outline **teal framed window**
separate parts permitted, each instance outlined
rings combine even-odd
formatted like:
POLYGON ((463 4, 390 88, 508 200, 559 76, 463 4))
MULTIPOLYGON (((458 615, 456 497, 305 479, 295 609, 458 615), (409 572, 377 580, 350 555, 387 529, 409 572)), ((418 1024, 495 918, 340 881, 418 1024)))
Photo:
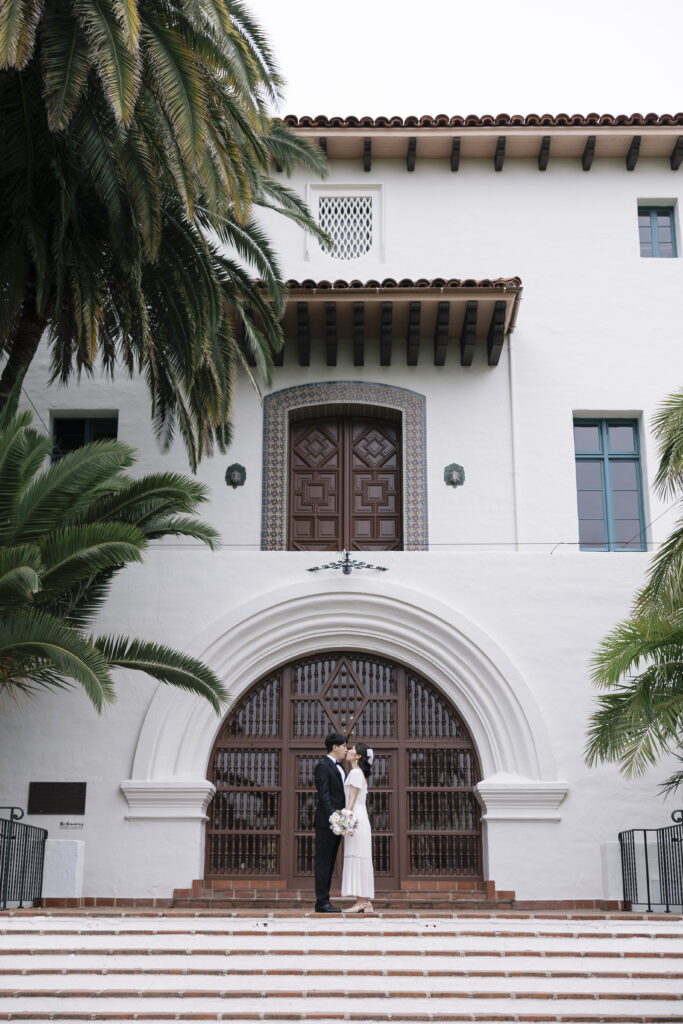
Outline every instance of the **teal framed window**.
POLYGON ((56 461, 69 452, 95 440, 108 439, 116 439, 118 428, 118 416, 97 416, 87 417, 53 416, 53 450, 52 461, 56 461))
POLYGON ((637 420, 611 419, 575 419, 574 424, 574 436, 580 549, 598 551, 646 551, 646 540, 638 427, 637 420))
POLYGON ((640 257, 669 258, 677 257, 677 248, 675 227, 674 208, 670 206, 638 206, 638 221, 640 248, 640 257))

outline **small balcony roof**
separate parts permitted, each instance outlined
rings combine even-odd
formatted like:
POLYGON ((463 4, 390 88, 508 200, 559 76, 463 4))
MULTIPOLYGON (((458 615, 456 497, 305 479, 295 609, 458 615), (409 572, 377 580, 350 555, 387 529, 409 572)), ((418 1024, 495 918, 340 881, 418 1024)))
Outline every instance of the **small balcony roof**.
MULTIPOLYGON (((394 360, 412 366, 427 359, 439 367, 455 357, 463 366, 471 365, 477 345, 485 346, 489 366, 498 365, 505 337, 514 329, 522 290, 521 278, 512 277, 491 279, 394 279, 359 281, 287 281, 288 297, 283 322, 286 350, 295 349, 300 366, 309 366, 312 346, 325 348, 327 366, 336 366, 340 347, 352 351, 355 366, 364 366, 367 343, 378 346, 380 366, 390 366, 394 360)), ((276 365, 283 365, 284 353, 275 355, 276 365)))

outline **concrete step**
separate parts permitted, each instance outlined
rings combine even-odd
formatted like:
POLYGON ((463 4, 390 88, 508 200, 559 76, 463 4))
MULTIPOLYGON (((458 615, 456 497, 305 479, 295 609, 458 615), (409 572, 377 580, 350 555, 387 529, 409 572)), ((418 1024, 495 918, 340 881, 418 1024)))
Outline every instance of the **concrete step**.
POLYGON ((248 918, 173 914, 169 915, 0 914, 0 1020, 46 1021, 182 1020, 277 1021, 362 1021, 366 1024, 406 1024, 410 1021, 543 1021, 624 1024, 683 1020, 683 921, 673 917, 613 915, 537 916, 522 915, 421 918, 258 917, 248 918))

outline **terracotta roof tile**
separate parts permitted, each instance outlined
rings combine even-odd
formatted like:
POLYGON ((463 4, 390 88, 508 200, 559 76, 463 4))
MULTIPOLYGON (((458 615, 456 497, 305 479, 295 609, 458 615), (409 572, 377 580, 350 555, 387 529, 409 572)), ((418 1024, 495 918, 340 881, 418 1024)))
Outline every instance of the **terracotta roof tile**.
POLYGON ((655 126, 683 126, 683 113, 670 114, 640 113, 613 115, 592 112, 586 115, 561 113, 556 115, 532 113, 528 115, 514 114, 451 116, 445 114, 401 117, 395 116, 373 118, 369 116, 328 117, 324 115, 296 117, 288 114, 283 120, 290 126, 297 128, 455 128, 505 126, 515 127, 564 126, 582 127, 599 126, 632 127, 655 126))
POLYGON ((429 279, 397 279, 388 278, 381 281, 372 279, 365 282, 355 279, 350 281, 340 280, 333 281, 306 279, 302 281, 289 280, 285 283, 289 290, 316 290, 405 289, 436 289, 482 288, 496 288, 517 289, 522 287, 522 280, 518 277, 510 278, 482 279, 447 279, 443 278, 429 279))

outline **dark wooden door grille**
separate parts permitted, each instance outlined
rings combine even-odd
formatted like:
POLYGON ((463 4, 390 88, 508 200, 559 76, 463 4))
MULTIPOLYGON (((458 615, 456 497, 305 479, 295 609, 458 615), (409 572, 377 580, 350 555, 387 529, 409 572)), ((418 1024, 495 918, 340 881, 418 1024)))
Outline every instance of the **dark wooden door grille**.
POLYGON ((470 736, 455 709, 430 683, 398 664, 376 656, 355 652, 333 652, 298 660, 256 684, 230 712, 220 732, 211 757, 209 777, 217 789, 207 815, 206 876, 253 878, 272 875, 288 880, 295 888, 311 887, 313 867, 314 766, 324 750, 324 736, 334 729, 366 741, 376 751, 368 802, 373 831, 373 859, 378 889, 390 889, 411 878, 482 878, 480 810, 473 789, 480 777, 477 758, 470 736))
POLYGON ((292 423, 290 435, 289 507, 289 548, 295 550, 396 550, 402 548, 401 472, 401 432, 399 423, 374 419, 344 416, 333 418, 318 418, 292 423))

